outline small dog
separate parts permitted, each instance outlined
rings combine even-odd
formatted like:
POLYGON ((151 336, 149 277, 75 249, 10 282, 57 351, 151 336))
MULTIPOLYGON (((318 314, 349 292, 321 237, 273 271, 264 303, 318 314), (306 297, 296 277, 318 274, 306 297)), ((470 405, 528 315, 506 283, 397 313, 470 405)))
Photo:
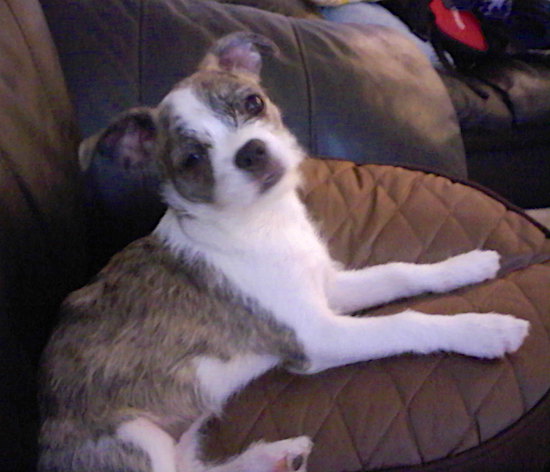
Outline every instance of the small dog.
POLYGON ((307 436, 255 445, 223 464, 206 464, 200 459, 199 429, 209 416, 219 414, 226 400, 256 377, 276 366, 306 374, 361 361, 406 353, 454 352, 482 358, 497 358, 518 350, 528 332, 529 323, 505 314, 428 315, 408 310, 388 317, 345 317, 356 310, 425 292, 444 292, 494 277, 500 265, 496 252, 476 250, 435 264, 394 263, 351 271, 343 270, 332 260, 297 195, 303 151, 283 124, 278 110, 259 85, 262 53, 275 53, 275 46, 264 37, 248 33, 235 33, 219 40, 207 54, 195 73, 175 86, 156 108, 132 109, 82 146, 85 161, 96 152, 110 157, 129 169, 139 167, 162 178, 162 193, 168 208, 153 234, 136 241, 115 256, 90 284, 71 294, 63 304, 61 321, 44 352, 42 378, 42 413, 40 471, 225 472, 279 472, 304 470, 312 444, 307 436))

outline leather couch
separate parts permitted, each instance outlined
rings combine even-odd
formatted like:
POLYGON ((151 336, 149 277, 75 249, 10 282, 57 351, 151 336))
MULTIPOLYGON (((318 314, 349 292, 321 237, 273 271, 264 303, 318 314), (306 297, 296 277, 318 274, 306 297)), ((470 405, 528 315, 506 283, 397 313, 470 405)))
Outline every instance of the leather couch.
POLYGON ((85 0, 0 0, 0 355, 0 471, 34 471, 38 415, 35 397, 38 359, 63 296, 86 281, 103 261, 125 243, 151 229, 163 209, 144 181, 121 174, 101 161, 85 176, 79 171, 76 150, 80 137, 101 128, 117 112, 137 104, 154 104, 176 80, 192 71, 211 39, 236 29, 251 29, 273 37, 283 54, 267 62, 263 81, 284 112, 286 121, 310 152, 349 160, 313 159, 306 161, 303 197, 329 242, 333 256, 351 268, 395 260, 429 262, 478 247, 497 249, 503 256, 503 268, 496 280, 442 295, 425 296, 377 308, 372 315, 394 312, 406 305, 427 312, 454 313, 473 310, 507 312, 531 320, 533 330, 522 349, 500 361, 484 361, 453 355, 405 356, 342 367, 312 376, 297 376, 276 370, 261 378, 230 402, 223 418, 211 421, 204 435, 208 458, 229 456, 256 439, 272 440, 307 433, 316 441, 309 470, 321 472, 362 471, 542 471, 550 461, 550 234, 511 203, 466 181, 466 163, 459 121, 447 88, 423 58, 406 42, 384 29, 332 25, 313 19, 289 18, 247 7, 194 0, 116 0, 105 2, 85 0))

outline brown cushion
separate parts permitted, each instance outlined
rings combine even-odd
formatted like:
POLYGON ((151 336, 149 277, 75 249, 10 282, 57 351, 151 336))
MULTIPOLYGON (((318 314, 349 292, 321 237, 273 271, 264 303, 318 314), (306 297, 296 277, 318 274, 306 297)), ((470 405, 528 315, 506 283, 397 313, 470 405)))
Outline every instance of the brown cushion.
POLYGON ((207 437, 209 454, 217 457, 234 453, 257 439, 273 440, 303 434, 311 435, 316 444, 311 459, 310 471, 334 472, 405 466, 433 463, 423 470, 530 470, 540 470, 542 462, 550 457, 544 448, 550 444, 548 393, 550 381, 550 241, 542 230, 525 217, 477 189, 434 175, 392 167, 371 165, 359 166, 346 162, 310 160, 305 167, 307 178, 303 196, 315 219, 320 221, 323 233, 328 238, 334 257, 351 267, 395 261, 430 262, 479 247, 497 249, 503 256, 503 269, 498 279, 442 295, 428 295, 378 308, 373 314, 392 313, 409 306, 424 312, 449 314, 467 311, 495 311, 513 314, 531 321, 532 330, 524 346, 515 354, 498 361, 486 361, 450 354, 423 356, 406 355, 333 369, 313 376, 299 376, 281 372, 273 372, 261 378, 230 403, 222 419, 211 424, 207 437))

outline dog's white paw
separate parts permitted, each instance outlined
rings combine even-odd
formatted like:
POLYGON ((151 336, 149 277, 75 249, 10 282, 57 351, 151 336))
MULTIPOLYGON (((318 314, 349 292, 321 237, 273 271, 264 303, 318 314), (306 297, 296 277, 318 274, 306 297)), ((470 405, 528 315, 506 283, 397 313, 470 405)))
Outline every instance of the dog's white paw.
POLYGON ((453 316, 458 324, 453 332, 452 350, 459 353, 480 358, 497 358, 502 357, 507 353, 512 353, 518 350, 528 334, 530 325, 528 321, 508 315, 489 313, 485 314, 470 313, 453 316))
MULTIPOLYGON (((284 441, 280 441, 282 449, 284 450, 285 457, 280 459, 274 471, 275 472, 305 472, 307 467, 307 460, 311 451, 313 444, 311 440, 307 437, 304 436, 284 441)), ((279 443, 273 443, 276 445, 279 443)))
POLYGON ((242 455, 243 459, 246 455, 246 470, 249 472, 306 472, 307 461, 312 448, 313 444, 309 437, 302 436, 270 443, 261 442, 254 444, 242 455))
POLYGON ((495 277, 500 267, 500 256, 497 251, 487 250, 474 250, 469 252, 453 257, 441 262, 434 264, 436 274, 432 291, 437 292, 447 292, 464 286, 481 282, 495 277))

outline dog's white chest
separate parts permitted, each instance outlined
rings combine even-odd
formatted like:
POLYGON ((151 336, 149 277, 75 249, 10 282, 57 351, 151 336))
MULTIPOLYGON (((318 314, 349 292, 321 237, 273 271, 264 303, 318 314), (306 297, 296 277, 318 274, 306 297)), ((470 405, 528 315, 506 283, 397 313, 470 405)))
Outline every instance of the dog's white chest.
POLYGON ((247 240, 243 238, 243 249, 233 254, 210 254, 209 258, 238 288, 263 302, 271 301, 270 306, 277 300, 286 299, 290 301, 309 290, 324 290, 325 280, 330 263, 324 248, 320 243, 313 232, 298 226, 280 227, 274 232, 256 240, 252 236, 247 240))
POLYGON ((257 300, 262 307, 272 312, 280 321, 291 325, 297 314, 309 305, 326 299, 326 287, 333 273, 334 268, 325 246, 321 241, 306 216, 301 204, 297 203, 277 213, 267 213, 245 225, 224 227, 224 231, 205 227, 187 228, 184 235, 177 227, 181 228, 175 219, 168 212, 157 230, 175 248, 184 246, 195 251, 229 280, 234 287, 243 294, 257 300))

